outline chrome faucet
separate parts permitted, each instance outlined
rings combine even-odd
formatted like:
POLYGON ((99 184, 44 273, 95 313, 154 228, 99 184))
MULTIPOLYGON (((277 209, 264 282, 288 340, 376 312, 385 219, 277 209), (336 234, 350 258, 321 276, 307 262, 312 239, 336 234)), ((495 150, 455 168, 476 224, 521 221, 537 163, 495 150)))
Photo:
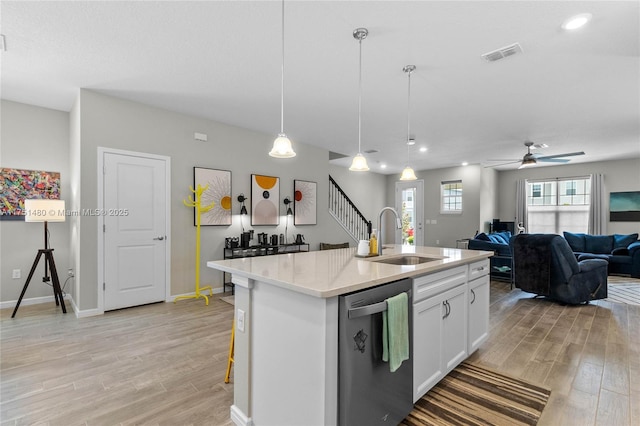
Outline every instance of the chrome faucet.
POLYGON ((390 207, 385 207, 380 210, 378 221, 378 246, 377 251, 379 256, 382 255, 382 241, 384 233, 383 230, 383 226, 382 217, 385 211, 390 211, 394 214, 396 219, 397 229, 402 229, 402 222, 397 212, 394 208, 390 207))

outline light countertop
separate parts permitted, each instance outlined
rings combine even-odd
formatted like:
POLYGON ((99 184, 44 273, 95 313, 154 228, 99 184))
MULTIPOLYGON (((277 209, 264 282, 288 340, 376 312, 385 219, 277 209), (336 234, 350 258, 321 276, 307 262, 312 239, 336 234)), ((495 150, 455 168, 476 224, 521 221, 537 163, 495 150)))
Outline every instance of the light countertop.
POLYGON ((493 252, 439 247, 420 247, 401 245, 384 245, 382 257, 360 258, 356 256, 356 248, 316 251, 212 261, 207 262, 208 267, 270 284, 315 297, 328 298, 368 288, 377 285, 409 277, 421 275, 482 260, 493 255, 493 252), (374 262, 378 260, 402 256, 404 254, 413 254, 440 259, 416 265, 396 265, 374 262))

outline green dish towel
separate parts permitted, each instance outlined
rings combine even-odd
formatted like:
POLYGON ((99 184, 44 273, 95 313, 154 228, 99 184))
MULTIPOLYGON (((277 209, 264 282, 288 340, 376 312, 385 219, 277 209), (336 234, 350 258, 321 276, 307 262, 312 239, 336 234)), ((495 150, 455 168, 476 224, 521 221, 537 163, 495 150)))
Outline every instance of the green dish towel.
POLYGON ((382 313, 383 325, 382 339, 383 343, 383 353, 382 357, 383 361, 389 362, 390 371, 394 372, 399 368, 403 361, 409 359, 409 336, 408 313, 408 298, 407 293, 403 292, 386 300, 387 304, 387 310, 382 313))

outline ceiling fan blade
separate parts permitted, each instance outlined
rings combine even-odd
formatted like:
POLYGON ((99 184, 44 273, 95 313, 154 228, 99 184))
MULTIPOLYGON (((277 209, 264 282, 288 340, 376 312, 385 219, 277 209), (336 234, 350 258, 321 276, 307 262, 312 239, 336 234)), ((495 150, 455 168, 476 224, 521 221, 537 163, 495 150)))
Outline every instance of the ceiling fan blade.
MULTIPOLYGON (((489 165, 483 167, 485 168, 494 167, 498 167, 510 164, 513 164, 521 162, 521 160, 512 160, 514 161, 509 161, 505 163, 499 164, 489 165)), ((486 160, 489 161, 501 161, 499 160, 486 160)), ((504 161, 503 159, 502 161, 504 161)))
POLYGON ((553 158, 542 157, 536 158, 536 161, 543 162, 563 163, 567 163, 571 160, 567 159, 553 158))
POLYGON ((521 159, 489 159, 484 161, 499 162, 514 162, 521 161, 521 159))
POLYGON ((537 157, 535 158, 539 160, 544 159, 548 159, 552 158, 565 157, 576 156, 583 155, 586 153, 582 152, 574 152, 570 153, 560 154, 550 155, 537 157))

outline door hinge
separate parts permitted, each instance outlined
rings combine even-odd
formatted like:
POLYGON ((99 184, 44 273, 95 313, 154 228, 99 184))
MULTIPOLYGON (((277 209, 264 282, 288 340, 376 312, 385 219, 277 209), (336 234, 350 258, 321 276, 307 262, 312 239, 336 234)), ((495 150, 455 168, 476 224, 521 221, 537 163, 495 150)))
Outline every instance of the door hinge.
POLYGON ((103 291, 106 291, 106 284, 107 283, 103 282, 103 291))
POLYGON ((103 233, 106 232, 106 226, 107 225, 103 224, 103 233))

